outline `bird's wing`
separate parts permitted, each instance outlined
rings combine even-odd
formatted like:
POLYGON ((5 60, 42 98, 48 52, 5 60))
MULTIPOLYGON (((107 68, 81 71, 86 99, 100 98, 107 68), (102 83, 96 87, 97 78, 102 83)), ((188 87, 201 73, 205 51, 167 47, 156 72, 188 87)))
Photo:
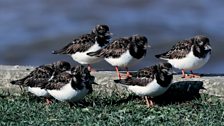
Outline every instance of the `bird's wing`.
POLYGON ((130 77, 130 78, 115 80, 114 81, 115 83, 119 83, 123 85, 130 86, 145 86, 151 82, 152 82, 152 79, 150 78, 144 78, 146 77, 140 78, 130 77))
POLYGON ((171 50, 170 50, 167 52, 157 55, 154 55, 158 58, 163 59, 177 59, 184 58, 191 50, 191 46, 192 48, 193 42, 190 40, 183 40, 179 42, 172 47, 171 50))
POLYGON ((100 57, 107 58, 111 57, 114 58, 120 57, 120 55, 121 55, 128 50, 128 49, 130 45, 129 43, 130 43, 128 39, 121 38, 116 40, 115 40, 110 44, 99 50, 95 52, 93 52, 87 53, 87 55, 100 57))
POLYGON ((94 36, 90 35, 92 34, 87 34, 82 36, 79 37, 79 38, 72 40, 74 41, 70 43, 63 48, 52 52, 54 54, 73 54, 77 52, 84 52, 86 51, 95 43, 94 36))
POLYGON ((36 68, 32 71, 25 77, 21 79, 11 81, 10 83, 17 85, 30 86, 34 87, 37 86, 36 84, 45 79, 47 80, 52 76, 53 70, 47 66, 43 65, 41 66, 40 66, 36 68))
POLYGON ((52 90, 53 89, 59 90, 61 88, 65 85, 69 83, 73 76, 70 74, 66 72, 63 72, 59 74, 54 77, 50 80, 49 81, 47 84, 42 86, 41 88, 48 89, 52 90))
POLYGON ((155 79, 155 75, 157 70, 157 66, 156 65, 154 66, 146 67, 138 70, 137 73, 134 74, 133 77, 125 79, 119 80, 115 80, 115 83, 120 83, 124 85, 140 86, 145 86, 151 82, 155 79))

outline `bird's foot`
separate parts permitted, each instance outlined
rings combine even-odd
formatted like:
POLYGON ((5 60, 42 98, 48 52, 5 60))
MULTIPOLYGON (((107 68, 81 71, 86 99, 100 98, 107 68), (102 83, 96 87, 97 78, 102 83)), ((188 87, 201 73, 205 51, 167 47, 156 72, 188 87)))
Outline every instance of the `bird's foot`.
POLYGON ((46 98, 46 105, 50 105, 54 102, 50 100, 51 99, 46 98))
POLYGON ((152 100, 153 99, 150 99, 146 96, 145 95, 146 104, 148 108, 150 108, 154 106, 154 104, 152 100))
POLYGON ((198 74, 190 74, 189 76, 192 78, 199 78, 202 77, 198 74))
POLYGON ((88 65, 87 69, 91 72, 97 72, 96 68, 95 70, 91 65, 88 65))
POLYGON ((129 72, 126 74, 126 78, 129 78, 133 76, 129 73, 129 72))

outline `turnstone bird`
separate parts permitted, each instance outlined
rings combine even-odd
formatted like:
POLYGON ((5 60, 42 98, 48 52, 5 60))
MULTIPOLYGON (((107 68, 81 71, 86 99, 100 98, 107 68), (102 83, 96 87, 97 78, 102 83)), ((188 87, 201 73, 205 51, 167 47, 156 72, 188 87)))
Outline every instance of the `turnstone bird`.
POLYGON ((91 75, 90 76, 90 72, 86 67, 79 65, 77 66, 72 68, 70 73, 66 71, 56 75, 49 81, 47 85, 43 85, 43 89, 47 90, 47 91, 51 96, 60 101, 66 101, 70 103, 72 103, 80 100, 86 96, 87 94, 92 92, 92 85, 90 84, 96 84, 94 81, 95 77, 91 75))
POLYGON ((209 38, 205 37, 207 36, 198 35, 189 39, 180 41, 175 45, 167 52, 155 56, 158 58, 166 60, 174 67, 182 70, 182 78, 200 77, 199 75, 193 74, 192 70, 198 69, 200 68, 207 63, 210 58, 212 49, 209 42, 209 38), (189 70, 191 71, 191 75, 189 75, 189 76, 185 74, 185 70, 189 70))
POLYGON ((124 79, 116 80, 114 80, 115 83, 119 83, 125 86, 131 91, 137 95, 142 96, 144 96, 146 101, 147 107, 149 107, 153 106, 153 103, 151 98, 161 95, 166 92, 169 87, 171 83, 173 78, 172 69, 172 65, 168 63, 164 63, 156 65, 150 67, 146 67, 139 70, 135 76, 124 79))
POLYGON ((32 71, 25 77, 21 79, 11 81, 10 83, 14 85, 19 85, 23 86, 28 87, 28 91, 36 95, 37 96, 42 96, 46 98, 47 105, 48 103, 49 105, 51 101, 48 99, 49 95, 47 91, 45 89, 41 89, 41 87, 47 83, 47 82, 53 78, 53 75, 55 75, 59 73, 63 72, 70 69, 70 65, 68 62, 62 61, 58 61, 51 64, 43 65, 37 67, 32 71))
POLYGON ((110 44, 99 50, 94 52, 91 52, 87 53, 87 55, 92 56, 101 57, 103 58, 109 63, 113 66, 115 66, 116 71, 119 78, 120 80, 121 78, 121 76, 119 72, 118 67, 125 67, 127 71, 126 76, 129 77, 130 75, 128 69, 129 66, 133 65, 142 59, 146 55, 148 44, 147 39, 145 36, 137 35, 133 35, 129 37, 120 38, 115 40, 110 44))
POLYGON ((93 56, 85 55, 89 52, 97 51, 109 43, 111 37, 111 33, 109 31, 109 27, 106 25, 97 25, 92 31, 90 34, 86 34, 82 35, 77 38, 74 39, 73 42, 72 42, 68 44, 64 47, 62 49, 51 52, 54 54, 66 54, 70 55, 73 59, 74 60, 81 64, 86 64, 88 65, 88 69, 91 70, 91 64, 98 62, 102 60, 102 58, 97 57, 93 56))

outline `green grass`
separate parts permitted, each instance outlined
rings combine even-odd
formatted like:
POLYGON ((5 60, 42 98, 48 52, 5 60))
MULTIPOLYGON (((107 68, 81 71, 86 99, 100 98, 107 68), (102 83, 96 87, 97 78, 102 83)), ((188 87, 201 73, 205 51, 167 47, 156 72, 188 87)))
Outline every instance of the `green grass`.
POLYGON ((152 108, 147 108, 144 102, 141 98, 135 97, 131 95, 127 96, 121 96, 114 94, 112 98, 106 95, 92 94, 86 97, 85 102, 71 107, 66 103, 58 102, 55 100, 53 104, 48 106, 44 104, 44 100, 42 98, 41 100, 29 95, 25 94, 21 96, 12 96, 0 97, 0 125, 39 125, 37 126, 46 125, 92 125, 101 125, 99 126, 108 125, 125 125, 129 126, 144 125, 196 125, 200 126, 210 125, 219 126, 224 125, 224 102, 220 100, 216 97, 202 94, 200 98, 191 100, 178 102, 157 104, 152 108))

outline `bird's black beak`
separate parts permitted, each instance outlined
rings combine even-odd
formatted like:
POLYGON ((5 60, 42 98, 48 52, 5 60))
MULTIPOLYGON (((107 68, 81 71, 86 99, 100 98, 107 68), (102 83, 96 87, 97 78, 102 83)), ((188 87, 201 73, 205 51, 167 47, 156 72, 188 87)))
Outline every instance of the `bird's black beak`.
POLYGON ((210 45, 206 45, 205 48, 205 50, 212 50, 212 47, 210 45))

